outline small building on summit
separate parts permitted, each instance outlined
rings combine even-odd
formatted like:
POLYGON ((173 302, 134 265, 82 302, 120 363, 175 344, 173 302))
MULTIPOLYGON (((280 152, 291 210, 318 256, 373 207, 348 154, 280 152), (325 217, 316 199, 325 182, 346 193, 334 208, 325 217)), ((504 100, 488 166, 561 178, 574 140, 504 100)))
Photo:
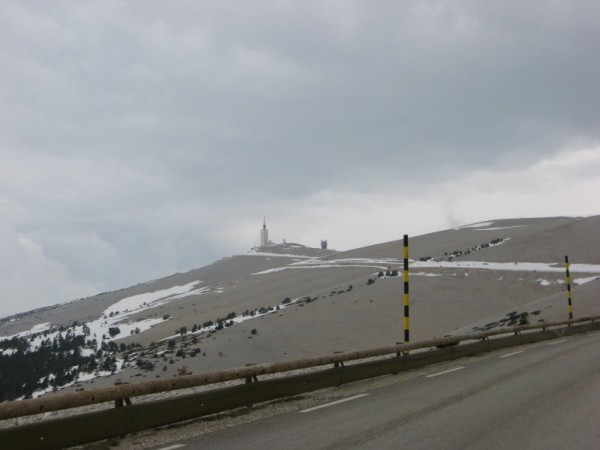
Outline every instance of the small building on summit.
POLYGON ((315 247, 308 247, 299 243, 287 242, 285 237, 282 242, 274 242, 269 239, 269 232, 266 221, 266 217, 263 217, 263 223, 260 229, 260 238, 258 244, 254 244, 257 246, 251 248, 251 253, 263 254, 269 256, 277 255, 296 256, 301 258, 312 257, 316 257, 335 253, 335 250, 328 250, 328 240, 320 240, 321 248, 315 247))
POLYGON ((269 246, 274 244, 270 241, 269 242, 268 234, 268 230, 266 224, 266 218, 263 218, 263 226, 260 233, 260 248, 268 247, 269 246))

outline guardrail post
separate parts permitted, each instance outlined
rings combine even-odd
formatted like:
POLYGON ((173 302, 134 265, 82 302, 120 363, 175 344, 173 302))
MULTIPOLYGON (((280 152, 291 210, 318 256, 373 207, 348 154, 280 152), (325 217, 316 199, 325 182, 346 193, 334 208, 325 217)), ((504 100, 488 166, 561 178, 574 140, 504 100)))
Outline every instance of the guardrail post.
POLYGON ((115 399, 114 404, 115 404, 115 408, 123 407, 125 403, 127 406, 131 406, 132 405, 132 401, 128 398, 122 398, 120 399, 115 399))
MULTIPOLYGON (((128 407, 132 405, 132 400, 131 402, 130 398, 124 397, 126 398, 118 398, 114 400, 114 404, 115 408, 123 407, 125 403, 128 407)), ((118 381, 113 384, 116 386, 127 384, 131 383, 118 381)))
MULTIPOLYGON (((253 382, 258 382, 258 379, 256 375, 252 375, 245 378, 245 383, 248 384, 252 383, 253 382)), ((250 364, 246 364, 245 367, 255 366, 257 364, 251 363, 250 364)))

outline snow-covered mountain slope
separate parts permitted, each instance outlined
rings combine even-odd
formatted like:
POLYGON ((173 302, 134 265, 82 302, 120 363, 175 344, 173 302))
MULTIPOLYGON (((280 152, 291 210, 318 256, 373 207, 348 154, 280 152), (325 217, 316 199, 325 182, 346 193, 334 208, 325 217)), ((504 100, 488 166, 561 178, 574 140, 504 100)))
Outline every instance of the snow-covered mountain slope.
MULTIPOLYGON (((87 340, 96 342, 85 351, 103 349, 116 359, 116 373, 76 384, 73 388, 81 389, 123 381, 176 375, 185 372, 195 372, 394 344, 402 339, 402 240, 341 252, 313 249, 296 244, 286 244, 223 259, 205 267, 44 310, 34 311, 0 323, 0 338, 26 333, 34 349, 42 328, 48 336, 62 326, 65 333, 87 333, 87 340), (386 271, 399 271, 400 276, 385 276, 386 271)), ((538 301, 566 303, 564 256, 569 254, 576 317, 600 312, 590 299, 600 283, 592 281, 600 275, 600 217, 495 220, 410 238, 411 278, 411 338, 418 340, 451 333, 463 327, 480 328, 477 321, 504 314, 538 301)), ((531 309, 530 322, 560 318, 560 307, 531 309)))

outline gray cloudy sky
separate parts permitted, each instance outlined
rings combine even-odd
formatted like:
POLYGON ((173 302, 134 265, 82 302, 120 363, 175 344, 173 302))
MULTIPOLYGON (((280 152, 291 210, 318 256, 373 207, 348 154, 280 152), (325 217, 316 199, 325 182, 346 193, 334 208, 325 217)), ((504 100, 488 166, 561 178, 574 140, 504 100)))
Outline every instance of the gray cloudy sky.
POLYGON ((258 243, 262 217, 266 214, 272 238, 316 246, 326 237, 334 249, 346 249, 487 219, 529 216, 600 214, 600 2, 595 0, 511 1, 176 1, 52 1, 4 0, 0 6, 0 315, 64 301, 198 267, 228 255, 244 252, 258 243))

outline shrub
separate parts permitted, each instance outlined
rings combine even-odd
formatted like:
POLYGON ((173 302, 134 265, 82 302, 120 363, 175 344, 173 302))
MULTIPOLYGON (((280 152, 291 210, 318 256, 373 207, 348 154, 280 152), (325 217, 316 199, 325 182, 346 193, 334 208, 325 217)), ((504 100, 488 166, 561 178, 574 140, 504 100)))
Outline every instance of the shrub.
POLYGON ((154 369, 154 365, 151 361, 141 360, 138 359, 136 362, 137 367, 143 370, 149 371, 153 371, 154 369))
POLYGON ((117 335, 120 334, 120 330, 119 327, 109 327, 109 334, 112 338, 113 337, 117 335))
POLYGON ((528 325, 530 324, 528 316, 529 314, 526 312, 525 312, 521 314, 519 320, 519 325, 528 325))

